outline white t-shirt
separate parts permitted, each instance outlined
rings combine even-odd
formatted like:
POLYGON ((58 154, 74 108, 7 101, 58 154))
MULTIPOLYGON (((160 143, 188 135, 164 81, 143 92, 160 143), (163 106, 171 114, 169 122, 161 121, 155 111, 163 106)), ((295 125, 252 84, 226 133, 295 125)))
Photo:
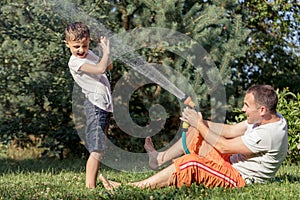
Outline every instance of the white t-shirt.
POLYGON ((72 55, 69 60, 68 66, 75 82, 82 88, 82 91, 89 100, 95 105, 104 110, 108 112, 113 112, 111 93, 110 84, 105 74, 91 74, 83 72, 79 70, 84 63, 97 64, 100 58, 94 54, 91 50, 89 50, 86 58, 82 59, 76 57, 72 55))
POLYGON ((248 128, 244 135, 242 136, 242 140, 244 143, 253 153, 250 157, 246 155, 239 154, 235 154, 230 157, 231 162, 233 167, 238 170, 246 181, 249 180, 257 182, 264 182, 269 179, 274 177, 284 159, 285 159, 288 149, 288 136, 287 125, 286 121, 281 114, 278 113, 280 120, 277 122, 267 124, 258 126, 252 124, 248 124, 248 128))

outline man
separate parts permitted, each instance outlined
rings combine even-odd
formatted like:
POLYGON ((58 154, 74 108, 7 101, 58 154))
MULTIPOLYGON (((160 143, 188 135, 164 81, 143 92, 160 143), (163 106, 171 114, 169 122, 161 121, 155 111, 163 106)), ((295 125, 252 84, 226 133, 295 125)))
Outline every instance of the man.
MULTIPOLYGON (((181 120, 191 124, 186 138, 189 148, 190 154, 186 154, 174 160, 172 164, 161 171, 145 180, 129 183, 130 185, 142 188, 158 188, 172 185, 179 187, 184 185, 189 186, 193 183, 203 184, 207 187, 242 187, 249 183, 257 182, 262 183, 274 177, 276 173, 287 154, 288 146, 287 124, 284 118, 276 110, 278 99, 277 94, 271 86, 267 85, 257 85, 249 88, 246 93, 242 110, 247 115, 247 120, 233 125, 221 124, 203 120, 201 113, 189 108, 185 108, 182 114, 181 120)), ((149 155, 149 161, 150 167, 157 168, 172 159, 184 153, 180 140, 164 152, 157 152, 152 143, 151 138, 146 138, 145 144, 145 148, 149 155)), ((101 174, 100 178, 106 188, 111 189, 120 185, 120 183, 107 180, 101 174)))

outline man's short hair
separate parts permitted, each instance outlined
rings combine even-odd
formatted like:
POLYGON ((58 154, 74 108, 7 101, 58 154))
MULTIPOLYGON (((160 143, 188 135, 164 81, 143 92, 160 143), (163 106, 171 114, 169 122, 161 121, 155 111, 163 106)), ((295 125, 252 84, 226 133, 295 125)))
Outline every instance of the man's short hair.
POLYGON ((246 94, 252 93, 254 97, 255 103, 259 105, 260 106, 264 106, 268 109, 271 114, 276 114, 276 110, 278 102, 278 97, 273 87, 269 85, 253 85, 255 86, 251 86, 246 92, 246 94))

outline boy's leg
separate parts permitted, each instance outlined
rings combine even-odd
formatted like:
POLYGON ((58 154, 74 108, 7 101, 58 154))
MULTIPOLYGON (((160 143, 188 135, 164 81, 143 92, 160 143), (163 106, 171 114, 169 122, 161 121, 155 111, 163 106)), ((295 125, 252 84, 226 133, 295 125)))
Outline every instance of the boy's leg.
POLYGON ((96 183, 98 174, 98 172, 100 165, 101 154, 96 152, 92 152, 89 157, 86 164, 86 187, 89 188, 94 188, 96 187, 96 183))
POLYGON ((105 188, 105 189, 109 190, 113 190, 113 189, 118 187, 122 185, 121 184, 120 182, 113 181, 106 179, 101 173, 99 177, 99 178, 105 188))
MULTIPOLYGON (((174 144, 169 148, 164 151, 160 152, 156 151, 150 137, 145 138, 145 143, 144 147, 147 152, 149 156, 149 165, 152 169, 156 169, 167 162, 179 156, 184 154, 184 150, 182 144, 182 140, 181 138, 174 144)), ((193 140, 198 133, 198 131, 197 130, 193 128, 189 128, 188 132, 186 134, 186 138, 187 146, 189 146, 192 144, 193 140)))
POLYGON ((102 155, 105 148, 105 133, 108 127, 108 117, 109 113, 101 109, 94 105, 87 99, 86 100, 84 106, 85 106, 86 120, 87 125, 86 132, 86 140, 87 148, 90 153, 89 157, 86 164, 86 187, 91 188, 95 188, 97 179, 98 172, 100 165, 100 160, 102 155))

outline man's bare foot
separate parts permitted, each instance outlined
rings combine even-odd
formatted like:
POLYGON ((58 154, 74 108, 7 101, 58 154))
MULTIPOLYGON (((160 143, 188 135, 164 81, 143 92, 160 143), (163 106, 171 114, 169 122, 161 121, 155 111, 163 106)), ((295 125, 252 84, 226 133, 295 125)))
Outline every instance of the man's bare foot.
POLYGON ((99 177, 99 178, 105 188, 105 189, 109 190, 113 190, 113 189, 118 187, 122 184, 121 183, 109 180, 107 180, 101 173, 99 177))
POLYGON ((153 145, 151 137, 147 137, 146 136, 145 141, 144 147, 149 157, 149 165, 151 169, 156 170, 157 170, 159 166, 158 161, 158 153, 154 147, 154 145, 153 145))

